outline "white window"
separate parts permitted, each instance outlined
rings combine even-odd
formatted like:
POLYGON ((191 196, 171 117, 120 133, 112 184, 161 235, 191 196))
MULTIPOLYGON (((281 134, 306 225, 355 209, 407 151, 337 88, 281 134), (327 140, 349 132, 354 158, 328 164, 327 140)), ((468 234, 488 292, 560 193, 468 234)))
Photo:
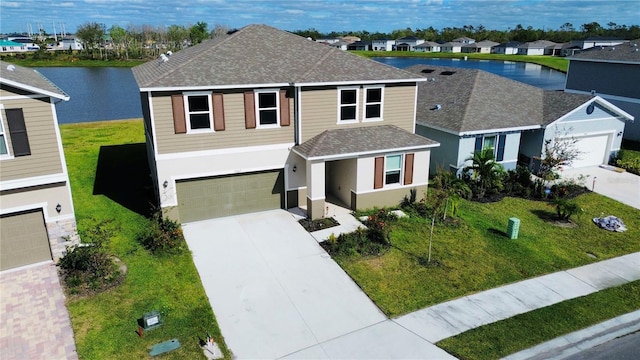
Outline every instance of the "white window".
POLYGON ((496 134, 491 136, 486 136, 483 138, 483 142, 482 149, 492 149, 495 157, 495 155, 497 148, 497 138, 496 134))
POLYGON ((402 155, 391 155, 386 157, 385 166, 385 185, 395 184, 399 184, 401 179, 402 155))
POLYGON ((4 107, 0 107, 0 158, 4 157, 8 157, 9 155, 7 143, 6 136, 4 128, 2 114, 1 112, 3 108, 4 107))
POLYGON ((365 112, 364 121, 381 121, 383 112, 383 87, 377 86, 375 87, 365 87, 365 105, 364 110, 365 112))
POLYGON ((265 90, 258 90, 255 92, 255 96, 257 127, 275 127, 279 126, 279 91, 276 89, 267 89, 265 90))
POLYGON ((211 97, 211 92, 190 92, 184 94, 186 115, 187 133, 208 132, 213 131, 213 109, 211 97))
POLYGON ((358 107, 359 87, 351 87, 349 88, 338 88, 338 123, 349 123, 358 121, 358 107))

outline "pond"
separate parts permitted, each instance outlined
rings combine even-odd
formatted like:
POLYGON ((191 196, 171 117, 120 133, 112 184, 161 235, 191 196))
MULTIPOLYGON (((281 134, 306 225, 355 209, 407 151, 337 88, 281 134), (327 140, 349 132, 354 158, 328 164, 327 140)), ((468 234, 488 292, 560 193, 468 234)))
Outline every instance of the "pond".
MULTIPOLYGON (((60 102, 56 105, 59 123, 70 123, 137 118, 142 117, 139 91, 131 70, 127 68, 46 67, 36 69, 67 93, 71 97, 69 102, 60 102)), ((467 68, 477 68, 548 90, 560 90, 564 88, 565 74, 537 64, 498 61, 449 59, 409 58, 384 58, 373 58, 377 61, 400 68, 404 68, 416 64, 426 64, 467 68)))

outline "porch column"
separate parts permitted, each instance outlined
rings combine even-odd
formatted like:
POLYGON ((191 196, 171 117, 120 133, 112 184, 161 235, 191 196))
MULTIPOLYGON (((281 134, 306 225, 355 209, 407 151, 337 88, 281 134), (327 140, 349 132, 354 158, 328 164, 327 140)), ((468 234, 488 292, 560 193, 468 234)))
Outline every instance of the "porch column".
POLYGON ((316 161, 306 161, 306 168, 307 198, 307 210, 308 216, 312 219, 319 219, 324 217, 325 197, 325 162, 321 160, 316 161))

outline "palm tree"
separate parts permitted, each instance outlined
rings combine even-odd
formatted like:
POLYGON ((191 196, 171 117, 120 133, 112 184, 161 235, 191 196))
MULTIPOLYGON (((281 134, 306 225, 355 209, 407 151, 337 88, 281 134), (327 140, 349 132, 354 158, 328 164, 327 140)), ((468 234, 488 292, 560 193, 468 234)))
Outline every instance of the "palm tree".
POLYGON ((502 165, 496 162, 493 148, 486 148, 482 150, 474 152, 472 156, 466 159, 467 161, 471 161, 471 164, 463 169, 465 178, 469 178, 471 187, 477 198, 483 198, 487 192, 498 192, 502 187, 502 180, 504 172, 502 165))

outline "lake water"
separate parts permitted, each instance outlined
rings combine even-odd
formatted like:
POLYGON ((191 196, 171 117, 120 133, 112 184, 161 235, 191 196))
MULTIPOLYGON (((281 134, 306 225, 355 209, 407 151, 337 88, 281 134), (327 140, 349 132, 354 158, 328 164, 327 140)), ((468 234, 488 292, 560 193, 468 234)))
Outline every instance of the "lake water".
MULTIPOLYGON (((131 70, 127 68, 116 68, 49 67, 36 69, 67 93, 71 97, 69 102, 60 102, 56 105, 59 123, 71 123, 136 118, 142 117, 139 91, 131 70)), ((374 60, 400 68, 404 68, 418 64, 425 64, 466 68, 477 68, 548 90, 560 90, 564 88, 566 74, 535 64, 497 61, 486 61, 451 59, 405 58, 374 58, 374 60)))
POLYGON ((505 61, 481 60, 472 60, 437 58, 415 58, 381 57, 372 59, 399 68, 404 68, 419 64, 424 64, 438 66, 448 66, 462 68, 480 69, 489 72, 547 90, 563 90, 565 85, 566 74, 541 65, 528 63, 505 61))
POLYGON ((49 67, 36 69, 63 90, 70 96, 70 100, 57 103, 56 107, 59 123, 71 123, 136 118, 141 118, 142 114, 139 91, 130 68, 115 68, 111 67, 101 68, 69 67, 49 67))

